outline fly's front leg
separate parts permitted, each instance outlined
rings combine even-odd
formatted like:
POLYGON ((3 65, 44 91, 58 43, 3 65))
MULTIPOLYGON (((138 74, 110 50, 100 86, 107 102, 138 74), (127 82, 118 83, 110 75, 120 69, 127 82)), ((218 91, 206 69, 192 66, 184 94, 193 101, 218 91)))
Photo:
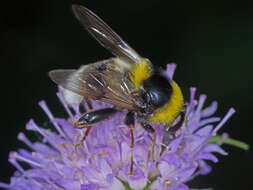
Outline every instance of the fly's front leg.
POLYGON ((105 109, 101 109, 93 111, 88 112, 83 114, 75 123, 74 127, 80 129, 86 128, 86 130, 80 142, 75 145, 75 149, 77 149, 80 145, 84 144, 83 143, 86 139, 92 127, 92 123, 93 124, 100 122, 109 118, 114 115, 117 111, 115 108, 103 108, 105 109))
POLYGON ((134 127, 135 123, 134 114, 133 112, 128 112, 126 116, 124 123, 125 121, 125 123, 130 129, 131 142, 130 147, 131 151, 130 160, 130 170, 129 175, 133 175, 133 156, 134 140, 134 127))

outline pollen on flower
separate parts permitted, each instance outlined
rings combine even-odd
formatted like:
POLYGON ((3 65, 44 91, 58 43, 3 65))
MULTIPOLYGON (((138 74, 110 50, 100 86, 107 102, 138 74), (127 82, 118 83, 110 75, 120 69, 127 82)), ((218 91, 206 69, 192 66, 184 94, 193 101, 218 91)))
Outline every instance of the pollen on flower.
MULTIPOLYGON (((43 139, 42 141, 31 142, 24 133, 19 133, 18 139, 28 146, 29 150, 19 149, 15 152, 11 152, 9 156, 9 161, 17 170, 10 180, 10 184, 4 183, 0 183, 0 187, 7 189, 24 190, 22 189, 51 190, 60 190, 64 189, 71 190, 122 190, 127 189, 140 190, 148 187, 151 190, 174 190, 189 189, 186 183, 199 175, 206 175, 211 171, 211 167, 206 161, 219 162, 214 153, 218 153, 222 155, 227 154, 220 146, 228 136, 224 134, 221 140, 217 143, 209 143, 210 139, 215 136, 228 119, 235 113, 234 108, 230 109, 223 119, 213 116, 217 108, 217 102, 214 101, 211 105, 204 107, 206 95, 201 95, 196 99, 196 89, 191 87, 189 100, 186 105, 186 110, 187 122, 185 122, 175 138, 168 145, 164 152, 161 155, 162 139, 165 134, 163 126, 159 125, 152 125, 158 135, 155 140, 154 153, 155 160, 152 159, 151 153, 152 135, 143 130, 137 121, 134 131, 135 142, 134 143, 134 156, 133 175, 129 175, 131 145, 129 129, 123 122, 125 114, 124 112, 118 113, 112 118, 97 124, 93 125, 89 134, 82 145, 75 149, 75 145, 80 141, 86 129, 75 129, 72 121, 79 117, 81 113, 79 104, 68 105, 62 97, 61 93, 56 93, 68 115, 68 118, 55 117, 50 110, 44 100, 39 103, 53 125, 57 132, 41 127, 31 120, 27 124, 26 129, 41 135, 43 139), (23 168, 21 163, 27 163, 30 168, 23 168), (216 126, 213 124, 219 122, 216 126)), ((175 64, 167 66, 167 74, 172 79, 175 68, 175 64)), ((105 108, 107 104, 92 101, 92 105, 94 109, 105 108)), ((81 106, 87 106, 81 102, 81 106)))

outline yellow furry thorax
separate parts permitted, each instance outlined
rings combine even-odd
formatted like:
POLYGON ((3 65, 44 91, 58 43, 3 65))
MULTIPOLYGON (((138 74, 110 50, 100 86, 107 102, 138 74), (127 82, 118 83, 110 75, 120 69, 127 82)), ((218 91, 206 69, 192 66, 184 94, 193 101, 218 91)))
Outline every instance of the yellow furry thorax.
POLYGON ((172 92, 171 97, 168 103, 167 103, 163 106, 162 107, 157 109, 153 115, 149 118, 149 121, 152 123, 157 123, 171 124, 176 118, 182 109, 184 104, 184 99, 180 88, 177 84, 177 83, 172 80, 171 79, 170 83, 172 87, 172 92))
POLYGON ((134 86, 134 90, 136 91, 139 90, 141 83, 145 80, 149 78, 152 74, 152 67, 148 59, 143 58, 141 61, 141 62, 134 64, 130 72, 130 79, 134 86))

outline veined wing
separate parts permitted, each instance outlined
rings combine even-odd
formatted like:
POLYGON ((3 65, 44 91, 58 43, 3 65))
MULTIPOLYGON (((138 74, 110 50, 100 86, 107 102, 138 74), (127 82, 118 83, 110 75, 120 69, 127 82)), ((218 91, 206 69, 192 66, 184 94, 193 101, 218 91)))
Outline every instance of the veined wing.
POLYGON ((91 11, 85 7, 78 5, 73 5, 72 8, 74 13, 76 17, 84 27, 100 44, 111 52, 116 56, 121 58, 121 59, 131 63, 135 62, 136 63, 140 62, 141 58, 135 50, 131 48, 128 44, 107 25, 104 21, 91 11))
POLYGON ((130 110, 137 110, 139 109, 133 96, 132 97, 133 86, 130 80, 129 80, 127 72, 130 66, 121 60, 117 58, 108 59, 108 60, 100 61, 95 63, 82 66, 77 70, 54 70, 49 73, 50 78, 56 83, 64 88, 84 97, 109 103, 115 105, 119 107, 126 108, 130 110))

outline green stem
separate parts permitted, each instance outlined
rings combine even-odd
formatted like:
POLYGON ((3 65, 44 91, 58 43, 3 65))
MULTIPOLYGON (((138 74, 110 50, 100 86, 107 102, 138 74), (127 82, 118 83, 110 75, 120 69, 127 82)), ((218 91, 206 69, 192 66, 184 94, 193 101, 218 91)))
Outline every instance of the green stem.
MULTIPOLYGON (((250 148, 249 145, 241 141, 230 138, 225 138, 223 142, 225 144, 231 145, 242 149, 244 150, 248 150, 250 148)), ((215 136, 208 141, 208 143, 217 143, 222 140, 222 136, 218 135, 216 136, 215 136)))

